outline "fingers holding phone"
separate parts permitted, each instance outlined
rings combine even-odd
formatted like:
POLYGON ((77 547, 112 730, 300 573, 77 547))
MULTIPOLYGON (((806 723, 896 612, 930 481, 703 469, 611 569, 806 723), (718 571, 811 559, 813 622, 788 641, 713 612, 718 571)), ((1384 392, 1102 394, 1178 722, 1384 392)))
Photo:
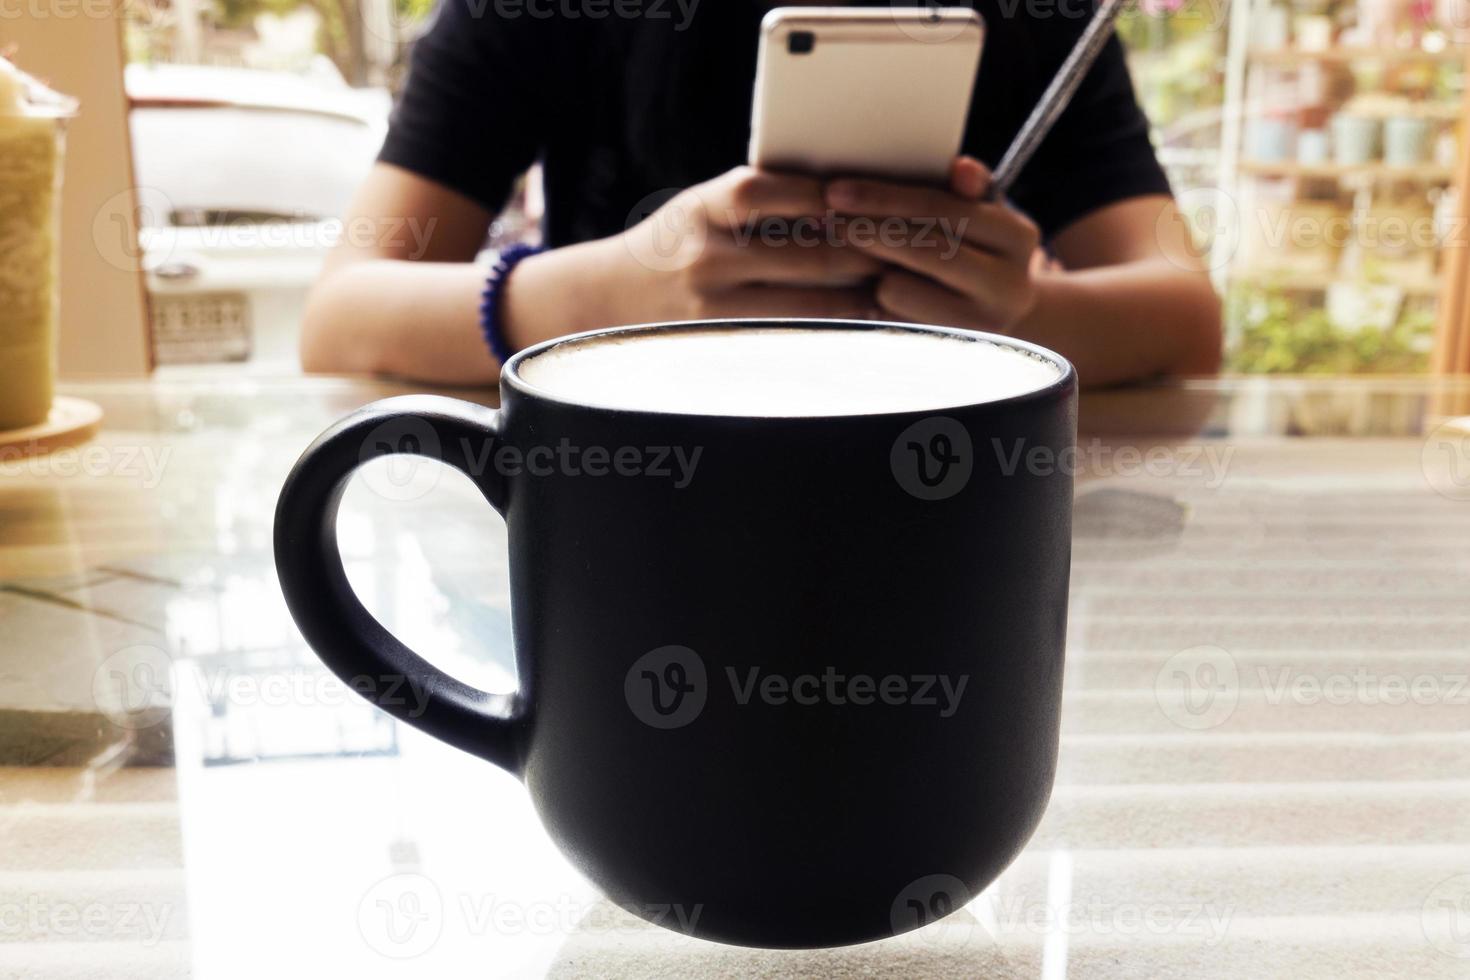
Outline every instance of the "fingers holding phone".
POLYGON ((1016 324, 1036 303, 1029 269, 1040 236, 1031 222, 1002 204, 985 200, 991 174, 976 160, 959 156, 986 31, 982 18, 965 8, 898 10, 780 8, 769 13, 763 23, 752 114, 750 162, 766 170, 848 177, 824 185, 823 205, 830 210, 829 225, 846 249, 882 263, 874 284, 878 316, 1004 330, 1016 324))
POLYGON ((1002 203, 985 200, 990 174, 979 162, 965 156, 955 161, 947 189, 866 179, 839 179, 827 185, 825 202, 845 220, 845 240, 856 250, 882 261, 886 267, 879 277, 874 294, 881 313, 898 319, 1002 331, 1010 329, 1030 312, 1036 301, 1032 262, 1041 238, 1037 227, 1026 217, 1002 203))
POLYGON ((680 192, 616 239, 621 253, 604 286, 619 323, 742 316, 776 316, 865 318, 873 315, 872 282, 883 269, 883 261, 828 236, 823 182, 813 177, 772 173, 743 166, 680 192))

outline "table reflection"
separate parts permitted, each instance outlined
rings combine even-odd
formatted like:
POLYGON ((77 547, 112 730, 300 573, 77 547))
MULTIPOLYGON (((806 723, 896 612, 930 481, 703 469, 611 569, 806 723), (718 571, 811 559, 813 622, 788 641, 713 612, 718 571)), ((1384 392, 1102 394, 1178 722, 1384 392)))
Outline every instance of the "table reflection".
MULTIPOLYGON (((270 556, 274 495, 299 451, 334 418, 400 387, 324 379, 236 380, 168 374, 149 382, 72 386, 107 412, 101 436, 67 454, 0 458, 0 793, 7 908, 32 910, 0 921, 7 965, 39 977, 95 967, 108 975, 227 977, 275 972, 401 976, 646 975, 654 968, 790 976, 840 969, 876 975, 1094 975, 1127 963, 1129 974, 1249 975, 1263 959, 1295 975, 1348 975, 1368 956, 1419 976, 1459 976, 1458 901, 1470 898, 1470 720, 1452 687, 1465 673, 1470 530, 1470 438, 1452 419, 1470 397, 1470 379, 1206 381, 1086 394, 1081 405, 1074 522, 1074 567, 1061 762, 1054 800, 1036 839, 998 882, 955 917, 898 941, 846 950, 786 954, 712 946, 629 919, 611 908, 550 843, 516 780, 374 712, 321 668, 287 617, 270 556)), ((349 578, 366 605, 396 635, 457 676, 488 691, 514 688, 503 525, 464 476, 438 466, 378 461, 359 474, 345 497, 338 528, 349 578)))

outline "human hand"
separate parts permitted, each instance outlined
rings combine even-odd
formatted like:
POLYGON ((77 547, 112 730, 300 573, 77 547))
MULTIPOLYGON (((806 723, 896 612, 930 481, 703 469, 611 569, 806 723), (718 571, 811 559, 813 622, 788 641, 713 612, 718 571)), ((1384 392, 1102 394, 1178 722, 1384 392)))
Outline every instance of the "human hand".
POLYGON ((865 179, 837 179, 826 185, 825 202, 836 214, 847 217, 844 237, 854 249, 885 264, 874 289, 880 313, 887 318, 1007 332, 1029 314, 1037 302, 1032 262, 1041 238, 1038 229, 1028 218, 1002 203, 984 200, 991 172, 972 157, 959 157, 953 166, 949 188, 936 188, 865 179))
POLYGON ((865 318, 875 313, 871 280, 883 270, 883 261, 830 236, 821 180, 739 167, 677 194, 642 221, 614 239, 616 255, 607 263, 602 296, 614 323, 737 317, 814 317, 865 318))

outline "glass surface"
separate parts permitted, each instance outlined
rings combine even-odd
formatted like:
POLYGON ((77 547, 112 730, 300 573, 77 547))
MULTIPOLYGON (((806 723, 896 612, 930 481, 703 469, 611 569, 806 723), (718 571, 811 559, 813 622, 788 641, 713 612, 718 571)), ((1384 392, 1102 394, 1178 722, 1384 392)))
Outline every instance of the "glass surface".
MULTIPOLYGON (((1470 380, 1209 381, 1085 396, 1077 468, 1074 563, 1061 759, 1052 805, 1028 849, 988 892, 936 926, 891 941, 836 951, 777 952, 722 948, 616 914, 549 841, 516 779, 379 715, 327 676, 289 621, 273 572, 269 538, 275 497, 290 464, 325 425, 362 404, 405 389, 352 381, 166 375, 153 381, 66 386, 107 413, 93 441, 30 457, 0 449, 0 870, 0 962, 24 975, 488 977, 689 975, 697 971, 797 977, 838 970, 877 976, 1351 976, 1372 964, 1413 977, 1463 977, 1470 954, 1470 435, 1440 417, 1470 411, 1470 380)), ((397 636, 465 680, 496 691, 513 688, 503 524, 464 477, 428 462, 375 461, 348 489, 338 527, 350 577, 364 601, 397 636)))

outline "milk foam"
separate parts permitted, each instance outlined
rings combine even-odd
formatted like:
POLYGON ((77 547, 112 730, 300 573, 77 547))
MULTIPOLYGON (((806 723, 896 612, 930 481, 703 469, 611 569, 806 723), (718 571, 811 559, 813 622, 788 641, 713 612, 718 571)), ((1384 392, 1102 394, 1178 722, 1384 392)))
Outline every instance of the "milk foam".
POLYGON ((560 345, 519 364, 520 379, 552 397, 588 406, 723 416, 821 416, 931 410, 1010 398, 1048 385, 1061 375, 1056 365, 1027 352, 984 341, 890 329, 731 328, 630 335, 560 345))
POLYGON ((557 399, 598 407, 691 414, 774 417, 839 415, 934 410, 1007 398, 1042 388, 1059 378, 1059 367, 1027 352, 985 341, 893 329, 864 330, 736 327, 625 335, 563 344, 519 364, 517 373, 526 384, 557 399))

